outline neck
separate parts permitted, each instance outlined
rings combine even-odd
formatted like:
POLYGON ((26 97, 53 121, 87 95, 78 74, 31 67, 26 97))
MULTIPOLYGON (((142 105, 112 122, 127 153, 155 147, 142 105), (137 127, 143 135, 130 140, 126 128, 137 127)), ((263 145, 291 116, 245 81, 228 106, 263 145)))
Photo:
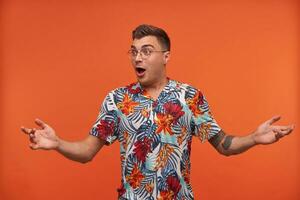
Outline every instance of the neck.
POLYGON ((144 89, 148 92, 158 92, 162 90, 167 84, 168 82, 168 78, 166 77, 163 78, 158 80, 151 84, 147 85, 142 85, 144 89))

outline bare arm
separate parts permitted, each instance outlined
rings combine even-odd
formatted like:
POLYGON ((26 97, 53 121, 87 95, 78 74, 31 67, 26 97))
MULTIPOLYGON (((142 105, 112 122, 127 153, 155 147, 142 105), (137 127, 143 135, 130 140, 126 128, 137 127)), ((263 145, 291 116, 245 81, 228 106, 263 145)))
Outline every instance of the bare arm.
POLYGON ((92 161, 93 158, 102 147, 104 146, 105 142, 94 136, 90 135, 84 139, 84 140, 76 142, 70 142, 60 139, 59 140, 59 144, 56 150, 64 156, 69 159, 83 163, 87 162, 92 161))
POLYGON ((209 141, 218 152, 224 155, 228 156, 232 155, 239 154, 246 151, 252 147, 259 144, 265 144, 263 145, 271 144, 277 142, 281 138, 291 133, 294 128, 294 125, 286 126, 277 126, 271 125, 281 118, 277 116, 263 123, 252 133, 248 135, 240 137, 237 136, 227 135, 222 129, 219 134, 209 140, 209 141))
POLYGON ((29 147, 34 150, 40 149, 49 150, 55 150, 67 158, 71 160, 79 162, 84 163, 91 161, 98 151, 104 146, 105 142, 96 137, 91 135, 87 136, 84 140, 75 142, 70 142, 63 140, 57 136, 53 128, 48 125, 42 121, 36 118, 35 123, 42 128, 38 129, 33 129, 22 127, 21 126, 21 130, 25 133, 29 135, 30 141, 29 147))
POLYGON ((210 140, 209 141, 217 151, 221 154, 228 156, 238 154, 244 152, 250 148, 256 145, 255 141, 253 139, 252 134, 246 136, 240 137, 229 135, 228 135, 222 130, 221 130, 218 135, 214 137, 210 140))

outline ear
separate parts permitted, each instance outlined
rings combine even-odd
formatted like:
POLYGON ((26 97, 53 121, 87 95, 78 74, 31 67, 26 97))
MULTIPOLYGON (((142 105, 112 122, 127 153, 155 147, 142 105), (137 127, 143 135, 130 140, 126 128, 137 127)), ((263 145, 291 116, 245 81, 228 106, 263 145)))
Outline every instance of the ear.
POLYGON ((168 51, 164 53, 164 64, 166 65, 170 58, 170 51, 168 51))

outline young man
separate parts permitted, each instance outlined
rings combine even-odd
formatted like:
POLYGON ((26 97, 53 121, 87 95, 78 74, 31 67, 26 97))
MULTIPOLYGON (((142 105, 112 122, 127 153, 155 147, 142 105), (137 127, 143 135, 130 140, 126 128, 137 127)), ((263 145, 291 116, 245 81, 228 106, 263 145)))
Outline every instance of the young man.
POLYGON ((134 30, 132 35, 133 41, 129 53, 133 67, 137 77, 137 82, 112 91, 107 95, 100 111, 99 116, 86 139, 78 142, 71 142, 65 141, 56 136, 55 132, 50 126, 38 119, 35 122, 41 129, 20 128, 30 137, 30 148, 35 149, 53 149, 72 160, 84 163, 90 161, 103 146, 111 144, 117 139, 120 143, 120 148, 122 175, 121 187, 118 189, 119 199, 158 199, 162 200, 169 199, 182 199, 189 200, 194 198, 190 182, 190 156, 192 137, 198 137, 202 141, 208 140, 219 153, 227 156, 241 153, 258 144, 272 144, 293 130, 294 126, 277 126, 271 125, 280 119, 278 115, 260 125, 255 132, 243 137, 235 137, 224 133, 211 115, 206 99, 199 90, 189 85, 168 78, 166 74, 166 65, 170 56, 170 39, 164 30, 150 25, 140 25, 134 30))

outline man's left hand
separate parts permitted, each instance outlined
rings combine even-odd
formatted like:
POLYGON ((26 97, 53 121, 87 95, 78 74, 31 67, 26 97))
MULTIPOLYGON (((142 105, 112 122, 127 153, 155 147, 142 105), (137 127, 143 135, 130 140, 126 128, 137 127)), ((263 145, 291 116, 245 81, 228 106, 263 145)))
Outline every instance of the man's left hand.
POLYGON ((285 126, 281 126, 271 125, 280 119, 282 117, 278 116, 276 116, 272 118, 261 124, 254 133, 253 136, 254 142, 257 144, 271 144, 277 141, 281 138, 289 134, 293 131, 294 127, 294 125, 285 126))

